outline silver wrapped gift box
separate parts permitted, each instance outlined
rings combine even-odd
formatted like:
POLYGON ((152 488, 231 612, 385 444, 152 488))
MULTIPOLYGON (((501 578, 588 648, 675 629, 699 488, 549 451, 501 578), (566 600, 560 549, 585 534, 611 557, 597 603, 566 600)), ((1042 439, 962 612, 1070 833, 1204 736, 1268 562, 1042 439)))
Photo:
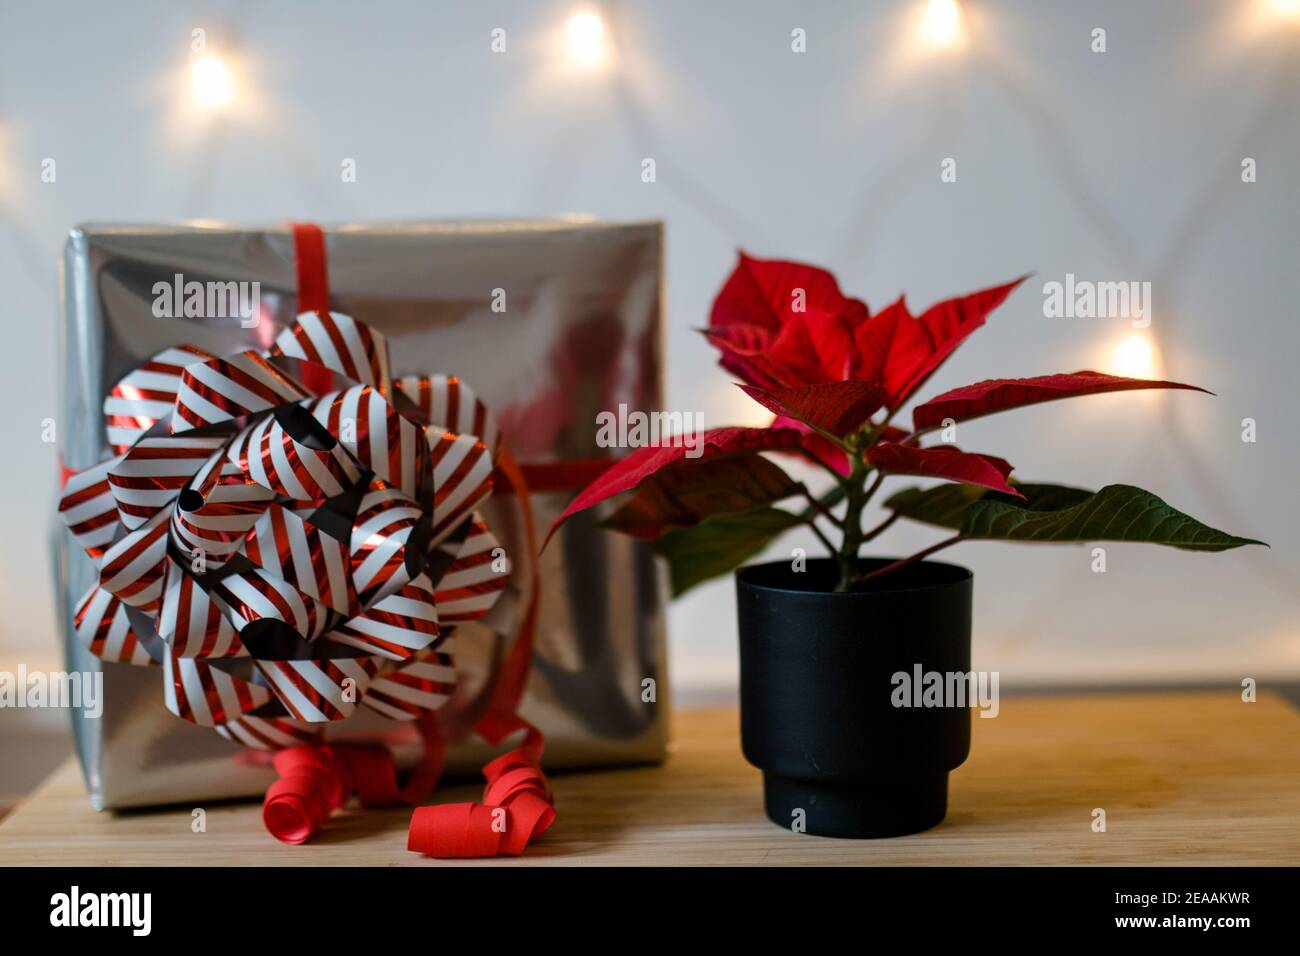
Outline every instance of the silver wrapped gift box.
MULTIPOLYGON (((662 226, 654 222, 610 223, 577 217, 543 221, 371 223, 325 227, 331 303, 388 336, 394 375, 448 373, 465 379, 491 408, 516 459, 525 464, 578 462, 620 453, 596 447, 596 413, 619 406, 648 410, 660 407, 662 226)), ((63 398, 60 431, 64 467, 79 471, 108 457, 102 401, 121 376, 168 346, 189 342, 214 354, 265 346, 297 314, 293 236, 288 226, 261 228, 201 222, 176 225, 83 225, 70 233, 62 263, 63 398), (177 316, 157 307, 162 283, 174 286, 179 281, 258 283, 258 319, 177 316)), ((546 733, 546 765, 553 769, 658 761, 666 748, 665 581, 646 546, 602 531, 584 514, 562 528, 540 559, 542 603, 532 675, 521 713, 546 733)), ((64 640, 69 670, 104 670, 104 710, 96 719, 73 712, 77 746, 94 806, 117 808, 261 795, 273 772, 209 728, 189 724, 164 708, 161 669, 100 662, 81 646, 71 626, 72 607, 94 581, 94 565, 62 529, 55 540, 55 568, 64 602, 64 640)), ((438 716, 455 741, 449 753, 448 773, 468 772, 494 753, 469 732, 504 658, 524 597, 515 585, 484 624, 469 624, 458 644, 459 684, 438 716)), ((417 746, 412 727, 360 711, 328 729, 331 738, 381 740, 392 746, 400 763, 414 760, 417 746)), ((522 582, 529 570, 518 504, 494 497, 490 521, 502 530, 522 582)), ((535 524, 543 535, 576 489, 534 492, 535 524)))

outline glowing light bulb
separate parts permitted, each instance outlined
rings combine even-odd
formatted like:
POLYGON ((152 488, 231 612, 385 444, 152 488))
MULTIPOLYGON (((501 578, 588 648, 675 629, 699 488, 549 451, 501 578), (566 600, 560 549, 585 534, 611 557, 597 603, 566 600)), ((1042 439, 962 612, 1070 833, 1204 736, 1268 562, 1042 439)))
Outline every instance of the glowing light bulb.
POLYGON ((593 13, 578 13, 571 18, 568 25, 568 45, 570 58, 576 65, 587 68, 598 66, 605 60, 607 52, 607 43, 604 34, 604 24, 600 17, 593 13))
POLYGON ((205 55, 193 63, 191 74, 194 96, 201 105, 210 109, 220 109, 229 104, 233 96, 233 83, 229 72, 225 64, 219 57, 212 55, 205 55))
POLYGON ((1300 0, 1273 0, 1274 9, 1282 16, 1293 19, 1300 18, 1300 0))
POLYGON ((936 47, 949 47, 955 45, 960 38, 961 28, 961 10, 956 0, 929 0, 923 23, 922 32, 927 43, 936 47))
POLYGON ((1112 374, 1136 378, 1153 378, 1157 376, 1158 364, 1155 350, 1149 338, 1139 334, 1132 334, 1118 342, 1112 352, 1109 363, 1112 374))

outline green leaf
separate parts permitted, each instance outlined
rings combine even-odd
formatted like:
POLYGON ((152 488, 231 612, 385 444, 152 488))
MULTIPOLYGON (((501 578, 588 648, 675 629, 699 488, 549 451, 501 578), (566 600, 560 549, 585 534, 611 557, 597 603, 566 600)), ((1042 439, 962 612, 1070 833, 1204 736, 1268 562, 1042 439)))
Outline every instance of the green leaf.
POLYGON ((900 490, 885 501, 883 506, 911 520, 953 530, 962 530, 967 509, 977 502, 988 501, 1014 503, 1023 510, 1036 511, 1054 511, 1076 505, 1092 496, 1093 492, 1066 486, 1038 483, 1023 483, 1012 480, 1011 484, 1025 496, 1024 500, 1018 500, 1004 494, 969 485, 955 484, 942 484, 926 489, 914 487, 900 490))
POLYGON ((669 530, 654 545, 655 550, 668 559, 673 597, 677 597, 699 584, 714 577, 728 573, 761 551, 779 534, 801 523, 799 516, 774 508, 764 508, 744 513, 714 516, 693 527, 669 530))
POLYGON ((1047 542, 1131 541, 1161 544, 1189 550, 1218 551, 1265 542, 1233 536, 1207 526, 1172 507, 1150 492, 1128 485, 1109 485, 1073 506, 1054 510, 1038 510, 1016 506, 1005 501, 981 500, 967 508, 960 531, 969 538, 1047 542))

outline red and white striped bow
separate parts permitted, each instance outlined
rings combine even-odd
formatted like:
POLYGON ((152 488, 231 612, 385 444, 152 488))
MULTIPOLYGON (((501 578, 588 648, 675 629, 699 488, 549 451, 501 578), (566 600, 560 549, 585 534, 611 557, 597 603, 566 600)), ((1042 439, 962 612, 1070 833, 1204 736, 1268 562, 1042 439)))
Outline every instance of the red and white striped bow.
POLYGON ((510 567, 498 542, 475 509, 490 492, 500 439, 488 411, 465 384, 447 375, 391 379, 385 337, 347 315, 322 310, 302 313, 266 353, 248 351, 218 358, 190 345, 169 348, 123 378, 104 402, 107 432, 117 457, 73 475, 65 486, 59 513, 99 568, 99 580, 75 607, 75 632, 101 659, 163 668, 166 705, 175 714, 253 748, 276 749, 315 740, 322 724, 347 717, 360 705, 399 721, 437 711, 455 687, 453 626, 485 616, 507 584, 510 567))

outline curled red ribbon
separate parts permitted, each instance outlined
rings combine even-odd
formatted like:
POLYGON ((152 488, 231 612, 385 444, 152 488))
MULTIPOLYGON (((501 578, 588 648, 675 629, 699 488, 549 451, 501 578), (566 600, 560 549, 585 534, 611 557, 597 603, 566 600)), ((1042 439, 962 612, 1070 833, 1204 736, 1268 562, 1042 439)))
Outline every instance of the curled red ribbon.
MULTIPOLYGON (((556 816, 549 787, 529 744, 525 744, 489 763, 483 771, 487 782, 481 804, 466 803, 419 807, 414 811, 408 833, 408 849, 437 858, 463 858, 521 854, 529 843, 551 826, 556 816)), ((530 726, 529 737, 535 736, 540 751, 540 733, 530 726)))
POLYGON ((297 747, 278 751, 274 758, 274 766, 281 776, 268 790, 264 800, 263 819, 267 830, 283 842, 294 844, 303 843, 320 828, 331 813, 343 805, 351 789, 350 767, 330 747, 297 747))
MULTIPOLYGON (((293 747, 277 752, 273 761, 280 778, 268 789, 263 806, 263 820, 268 832, 286 844, 304 843, 355 793, 363 807, 382 807, 404 802, 419 802, 418 790, 435 783, 442 766, 442 743, 434 727, 425 734, 425 756, 406 788, 398 789, 394 760, 386 748, 350 745, 293 747)), ((463 803, 416 807, 408 828, 408 849, 435 858, 463 858, 522 854, 527 845, 551 826, 556 816, 551 790, 539 764, 543 736, 536 728, 521 721, 528 733, 523 744, 490 762, 482 769, 486 782, 481 804, 463 803)))
POLYGON ((274 755, 273 764, 280 777, 266 792, 263 807, 263 821, 269 833, 284 842, 294 844, 305 842, 321 828, 330 815, 355 795, 363 808, 374 808, 424 802, 432 792, 441 776, 444 754, 443 741, 432 713, 418 719, 424 744, 422 758, 404 788, 398 786, 396 766, 391 755, 385 747, 349 744, 331 745, 307 745, 282 749, 274 755))

